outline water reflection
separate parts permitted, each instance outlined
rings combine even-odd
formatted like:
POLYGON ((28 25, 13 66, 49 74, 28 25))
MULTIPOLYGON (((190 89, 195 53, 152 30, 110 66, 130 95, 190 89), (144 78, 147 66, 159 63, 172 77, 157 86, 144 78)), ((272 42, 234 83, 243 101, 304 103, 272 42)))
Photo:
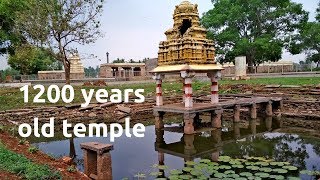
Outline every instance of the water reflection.
MULTIPOLYGON (((164 131, 155 131, 155 126, 150 126, 146 127, 145 138, 131 138, 121 137, 114 143, 114 149, 111 153, 113 174, 114 179, 121 179, 125 177, 131 178, 140 173, 149 174, 152 170, 151 166, 154 164, 166 165, 173 169, 181 169, 184 165, 184 161, 197 160, 200 158, 207 158, 216 161, 220 155, 227 155, 236 158, 246 156, 262 156, 268 158, 273 158, 277 161, 288 161, 301 169, 316 170, 320 170, 320 142, 318 139, 291 134, 272 132, 282 126, 281 120, 277 118, 264 118, 234 124, 227 121, 223 122, 223 130, 218 130, 191 135, 184 135, 180 133, 164 131)), ((78 138, 64 139, 60 137, 58 140, 52 139, 47 143, 48 139, 36 139, 35 145, 48 154, 52 154, 56 157, 68 155, 73 156, 77 155, 75 159, 78 169, 83 170, 83 156, 80 147, 80 143, 87 142, 93 142, 110 143, 108 138, 78 138)), ((163 170, 159 170, 167 175, 169 174, 163 170)), ((170 126, 165 127, 170 128, 170 126)))

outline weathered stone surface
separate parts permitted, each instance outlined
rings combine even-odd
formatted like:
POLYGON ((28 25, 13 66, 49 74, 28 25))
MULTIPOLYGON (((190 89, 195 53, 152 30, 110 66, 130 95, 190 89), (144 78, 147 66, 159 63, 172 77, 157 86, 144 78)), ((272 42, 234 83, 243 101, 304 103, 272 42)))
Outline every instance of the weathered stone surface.
POLYGON ((264 87, 269 88, 278 88, 282 85, 267 85, 264 87))
POLYGON ((103 108, 109 107, 115 104, 111 102, 109 102, 107 103, 101 104, 100 107, 103 108))
POLYGON ((118 105, 117 108, 118 110, 129 114, 130 112, 131 114, 131 108, 122 106, 120 105, 118 105))
POLYGON ((96 117, 97 115, 96 114, 92 112, 92 113, 89 114, 88 117, 96 117))
POLYGON ((295 85, 283 85, 280 87, 285 88, 301 88, 301 86, 295 85))

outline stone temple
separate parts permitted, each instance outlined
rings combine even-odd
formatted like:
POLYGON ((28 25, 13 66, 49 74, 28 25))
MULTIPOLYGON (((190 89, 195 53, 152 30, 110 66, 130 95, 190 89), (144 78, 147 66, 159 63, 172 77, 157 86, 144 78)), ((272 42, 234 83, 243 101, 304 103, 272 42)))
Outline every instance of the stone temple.
POLYGON ((167 39, 168 40, 160 42, 157 67, 151 71, 155 80, 157 85, 156 90, 156 106, 154 107, 155 123, 156 129, 161 129, 164 127, 163 120, 163 115, 167 112, 181 113, 184 114, 184 133, 189 134, 194 134, 194 129, 193 122, 195 117, 198 113, 199 109, 204 110, 211 108, 211 106, 219 103, 218 88, 218 81, 221 75, 222 67, 215 62, 215 55, 214 42, 206 38, 207 30, 200 25, 200 20, 198 10, 198 6, 187 1, 183 1, 180 5, 176 6, 173 16, 174 22, 174 26, 165 32, 167 39), (183 82, 183 103, 163 105, 162 86, 162 81, 166 75, 170 75, 173 74, 179 74, 183 82), (207 90, 211 92, 211 104, 199 104, 193 102, 193 97, 192 80, 196 73, 206 73, 212 82, 210 89, 207 90))
POLYGON ((198 10, 198 5, 193 5, 187 1, 183 1, 178 7, 177 5, 173 15, 174 23, 173 27, 165 32, 167 39, 168 40, 160 42, 159 48, 158 59, 158 67, 152 71, 155 72, 168 72, 184 70, 193 70, 197 71, 208 70, 221 70, 222 68, 216 64, 215 57, 215 52, 214 45, 213 41, 206 38, 207 32, 205 28, 201 27, 199 15, 198 10))

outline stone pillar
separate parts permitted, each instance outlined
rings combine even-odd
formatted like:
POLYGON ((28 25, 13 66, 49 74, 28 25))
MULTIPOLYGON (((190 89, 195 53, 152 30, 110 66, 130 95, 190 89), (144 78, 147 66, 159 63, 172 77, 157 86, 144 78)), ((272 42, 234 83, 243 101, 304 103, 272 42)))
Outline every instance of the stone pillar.
POLYGON ((181 74, 181 76, 184 80, 185 99, 185 107, 188 108, 192 108, 193 106, 193 101, 192 92, 193 94, 192 87, 192 78, 194 77, 195 73, 193 72, 182 71, 181 74))
POLYGON ((217 71, 213 73, 207 73, 207 75, 211 81, 211 104, 214 104, 219 103, 219 96, 218 91, 219 93, 218 82, 219 78, 220 80, 221 74, 219 71, 217 71))
POLYGON ((240 123, 238 122, 239 123, 234 123, 233 125, 234 129, 234 133, 235 139, 239 139, 241 137, 240 128, 240 123))
MULTIPOLYGON (((184 134, 183 136, 184 140, 184 154, 190 156, 191 156, 196 153, 196 150, 194 144, 194 136, 193 134, 191 135, 184 134)), ((191 161, 194 159, 189 159, 187 160, 191 161)))
POLYGON ((256 125, 257 127, 256 123, 256 119, 253 119, 249 121, 249 125, 251 130, 252 135, 256 135, 256 125))
POLYGON ((250 108, 250 113, 251 119, 257 119, 257 105, 254 103, 253 103, 250 108))
POLYGON ((141 76, 144 77, 146 76, 146 68, 147 67, 144 66, 140 67, 141 71, 141 76))
POLYGON ((219 151, 215 151, 217 152, 213 152, 211 155, 211 160, 214 162, 218 162, 219 158, 219 154, 220 156, 219 151))
POLYGON ((235 105, 234 108, 234 121, 235 123, 240 122, 240 111, 241 113, 240 107, 241 109, 240 105, 235 105))
POLYGON ((221 128, 222 126, 221 119, 223 111, 222 109, 220 110, 211 111, 211 123, 213 128, 221 128))
POLYGON ((184 104, 186 99, 185 88, 185 83, 183 79, 183 85, 182 89, 183 95, 183 102, 184 104))
POLYGON ((162 106, 163 104, 162 86, 162 80, 164 79, 164 75, 160 74, 155 74, 153 77, 154 80, 156 80, 156 106, 162 106))
POLYGON ((195 132, 193 123, 194 119, 194 116, 195 118, 196 114, 191 114, 188 113, 184 114, 184 133, 187 134, 194 134, 195 132))
POLYGON ((155 128, 158 129, 163 129, 164 127, 163 117, 165 113, 163 112, 154 111, 155 121, 155 128))
POLYGON ((270 116, 268 117, 266 117, 265 122, 266 123, 266 127, 267 131, 271 131, 272 129, 272 117, 270 116))
POLYGON ((164 165, 164 153, 162 152, 158 152, 158 157, 159 165, 164 165))
POLYGON ((134 78, 134 68, 136 67, 131 67, 131 74, 130 72, 132 78, 133 76, 134 78))
POLYGON ((103 144, 95 142, 90 142, 86 143, 81 143, 80 146, 84 153, 84 173, 89 177, 93 179, 102 180, 112 180, 112 168, 110 151, 113 150, 113 145, 109 144, 103 144))
POLYGON ((272 101, 270 101, 266 104, 266 108, 265 112, 266 110, 266 115, 268 116, 272 116, 273 114, 272 105, 272 101))
POLYGON ((242 57, 236 57, 235 60, 235 79, 238 80, 246 77, 247 76, 246 73, 246 57, 244 56, 240 56, 242 57))

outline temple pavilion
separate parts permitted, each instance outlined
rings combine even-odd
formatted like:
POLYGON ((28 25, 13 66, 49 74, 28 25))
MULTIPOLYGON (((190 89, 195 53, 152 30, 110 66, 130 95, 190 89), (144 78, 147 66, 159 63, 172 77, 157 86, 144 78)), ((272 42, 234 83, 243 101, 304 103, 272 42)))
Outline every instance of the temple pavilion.
POLYGON ((158 57, 158 66, 151 71, 153 74, 157 84, 156 93, 156 105, 155 109, 156 121, 156 126, 159 128, 163 127, 162 117, 161 117, 165 109, 175 109, 185 113, 185 133, 190 134, 194 133, 193 122, 194 113, 188 113, 189 111, 199 107, 198 105, 193 103, 192 91, 192 80, 196 73, 206 73, 211 80, 212 84, 211 89, 211 104, 219 103, 218 90, 218 80, 221 75, 220 71, 224 69, 215 61, 215 55, 214 42, 206 38, 207 30, 200 25, 200 21, 197 4, 192 4, 188 1, 184 1, 176 7, 173 15, 174 23, 173 27, 166 31, 165 34, 168 40, 160 42, 158 57), (179 74, 183 81, 183 88, 184 92, 183 97, 183 105, 179 104, 174 104, 167 106, 163 105, 162 86, 162 81, 167 74, 179 74), (157 122, 157 117, 161 118, 157 122))

